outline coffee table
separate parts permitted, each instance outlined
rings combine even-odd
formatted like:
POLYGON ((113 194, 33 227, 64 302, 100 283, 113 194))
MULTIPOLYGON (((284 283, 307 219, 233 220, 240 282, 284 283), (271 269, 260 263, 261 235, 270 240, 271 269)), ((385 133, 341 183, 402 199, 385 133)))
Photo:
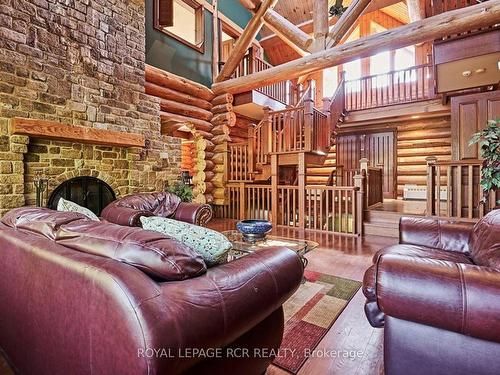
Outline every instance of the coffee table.
POLYGON ((222 232, 232 244, 233 246, 228 255, 228 261, 231 261, 259 250, 270 247, 286 247, 296 252, 299 256, 305 268, 309 264, 305 254, 313 250, 319 246, 319 244, 315 242, 307 240, 296 239, 271 235, 267 235, 264 239, 253 242, 244 241, 242 234, 236 230, 230 230, 222 232))

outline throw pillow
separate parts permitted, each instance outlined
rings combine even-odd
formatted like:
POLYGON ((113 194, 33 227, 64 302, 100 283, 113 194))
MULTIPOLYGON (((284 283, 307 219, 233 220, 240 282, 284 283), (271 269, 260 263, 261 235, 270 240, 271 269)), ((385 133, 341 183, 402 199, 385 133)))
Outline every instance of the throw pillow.
POLYGON ((57 205, 57 211, 63 211, 76 212, 82 214, 86 216, 90 219, 96 221, 100 221, 98 217, 90 210, 87 208, 81 206, 71 201, 60 198, 57 205))
POLYGON ((156 216, 152 217, 143 217, 140 218, 143 229, 159 232, 167 236, 174 238, 190 247, 202 256, 207 266, 213 266, 225 261, 228 253, 232 246, 231 242, 222 234, 210 229, 176 220, 156 216))

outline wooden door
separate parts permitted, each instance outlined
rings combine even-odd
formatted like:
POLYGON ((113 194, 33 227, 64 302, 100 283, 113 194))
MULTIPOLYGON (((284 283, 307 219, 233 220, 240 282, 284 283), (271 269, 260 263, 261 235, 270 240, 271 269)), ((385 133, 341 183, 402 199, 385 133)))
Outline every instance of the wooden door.
POLYGON ((360 148, 359 135, 350 135, 348 136, 341 136, 337 137, 336 142, 336 162, 337 166, 342 166, 344 170, 348 170, 359 169, 359 161, 361 157, 360 148))
POLYGON ((496 91, 488 92, 451 98, 451 124, 452 146, 452 160, 456 161, 478 159, 480 158, 479 149, 477 144, 469 146, 469 141, 473 134, 485 128, 488 120, 500 118, 500 91, 496 91))
POLYGON ((395 152, 395 141, 394 132, 384 132, 382 133, 376 133, 366 134, 364 137, 364 143, 362 153, 362 155, 369 160, 370 166, 380 168, 382 168, 383 188, 384 198, 395 198, 396 188, 395 163, 396 165, 395 152))

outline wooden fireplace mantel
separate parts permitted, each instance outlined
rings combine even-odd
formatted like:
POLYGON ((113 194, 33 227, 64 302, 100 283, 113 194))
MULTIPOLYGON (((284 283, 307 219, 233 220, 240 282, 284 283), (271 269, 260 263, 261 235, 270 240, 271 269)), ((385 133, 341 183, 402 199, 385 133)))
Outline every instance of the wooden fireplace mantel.
POLYGON ((82 143, 99 145, 129 147, 145 147, 145 139, 143 135, 132 133, 128 133, 102 129, 66 124, 58 122, 38 119, 18 118, 12 118, 10 128, 11 134, 32 136, 41 138, 65 141, 82 143))

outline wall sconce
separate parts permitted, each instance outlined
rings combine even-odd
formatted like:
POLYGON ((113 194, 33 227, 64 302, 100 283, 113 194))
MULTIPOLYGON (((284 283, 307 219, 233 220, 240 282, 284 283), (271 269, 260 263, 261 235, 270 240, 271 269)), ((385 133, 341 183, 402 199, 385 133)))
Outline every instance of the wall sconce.
POLYGON ((147 158, 149 154, 149 150, 151 150, 151 141, 148 139, 146 139, 145 142, 144 147, 141 151, 139 155, 141 161, 143 161, 147 158))

